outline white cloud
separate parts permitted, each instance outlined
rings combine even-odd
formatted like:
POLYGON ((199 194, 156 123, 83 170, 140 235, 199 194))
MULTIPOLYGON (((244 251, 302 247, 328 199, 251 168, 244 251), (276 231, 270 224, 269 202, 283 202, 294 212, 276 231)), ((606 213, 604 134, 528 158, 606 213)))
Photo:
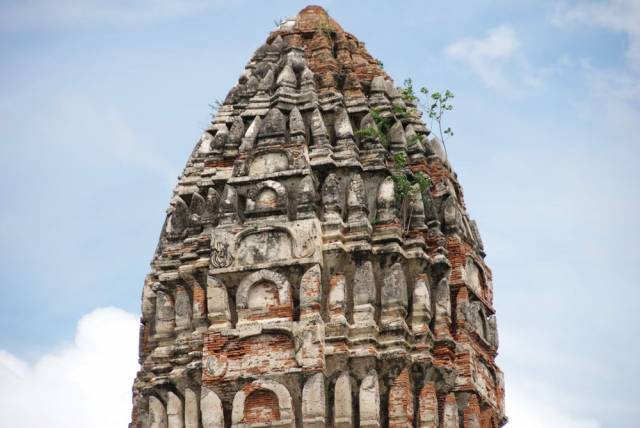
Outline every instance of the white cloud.
POLYGON ((624 33, 628 39, 628 46, 625 54, 630 64, 635 71, 640 71, 640 2, 636 0, 607 0, 609 1, 583 3, 571 6, 561 2, 558 6, 553 21, 557 26, 576 25, 587 25, 601 27, 613 31, 624 33))
POLYGON ((515 93, 521 85, 533 87, 538 87, 542 85, 542 80, 533 71, 522 54, 520 41, 514 29, 508 25, 502 25, 488 30, 486 36, 482 38, 463 38, 448 45, 445 49, 446 56, 453 60, 460 62, 468 66, 482 81, 488 87, 494 89, 500 89, 506 92, 515 93))
POLYGON ((560 408, 554 398, 549 392, 551 388, 547 385, 542 385, 529 379, 518 379, 514 373, 510 373, 507 378, 506 397, 506 409, 509 420, 508 426, 520 428, 600 428, 601 424, 593 419, 573 415, 560 408))
POLYGON ((475 72, 486 85, 492 88, 505 87, 509 84, 503 70, 504 61, 512 57, 517 51, 520 45, 514 30, 508 26, 504 25, 489 30, 486 37, 479 39, 465 38, 452 43, 446 47, 445 52, 448 57, 466 64, 475 72))
POLYGON ((138 318, 118 308, 98 308, 81 318, 78 324, 74 342, 58 351, 44 355, 34 364, 28 364, 4 350, 0 350, 0 426, 8 427, 101 428, 126 427, 130 419, 131 403, 131 386, 138 367, 137 354, 138 318))

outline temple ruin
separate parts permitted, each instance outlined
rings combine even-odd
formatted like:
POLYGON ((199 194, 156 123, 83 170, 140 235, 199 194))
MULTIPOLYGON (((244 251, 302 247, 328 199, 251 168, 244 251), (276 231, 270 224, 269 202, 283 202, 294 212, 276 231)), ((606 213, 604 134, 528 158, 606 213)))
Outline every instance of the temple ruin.
POLYGON ((141 367, 133 384, 132 428, 350 427, 495 428, 505 424, 503 375, 494 362, 498 347, 491 272, 484 261, 483 245, 475 222, 467 215, 462 189, 439 142, 425 125, 418 110, 354 36, 344 31, 321 7, 308 6, 295 17, 283 21, 254 54, 195 147, 177 184, 143 291, 139 354, 141 367), (431 178, 432 186, 421 192, 415 187, 401 196, 394 177, 413 177, 420 172, 431 178), (385 137, 376 139, 362 129, 375 129, 385 137), (381 116, 390 127, 378 130, 381 116), (398 154, 406 158, 406 165, 397 164, 398 154))

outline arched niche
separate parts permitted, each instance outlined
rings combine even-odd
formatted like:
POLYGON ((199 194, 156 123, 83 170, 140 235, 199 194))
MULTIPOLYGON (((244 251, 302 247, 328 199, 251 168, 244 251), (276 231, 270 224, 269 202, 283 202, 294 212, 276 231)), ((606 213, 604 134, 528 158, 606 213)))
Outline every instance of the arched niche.
POLYGON ((265 180, 257 185, 248 192, 245 213, 246 216, 255 216, 271 214, 286 213, 288 205, 287 192, 285 187, 279 182, 271 180, 265 180))
POLYGON ((262 426, 295 427, 293 406, 290 394, 286 387, 276 382, 268 380, 258 380, 247 385, 237 392, 234 398, 232 408, 232 428, 245 428, 262 426))
POLYGON ((284 276, 276 272, 268 270, 260 270, 249 275, 242 280, 238 288, 236 296, 236 303, 238 311, 238 324, 256 319, 275 318, 284 318, 291 319, 292 314, 291 293, 290 284, 284 276))

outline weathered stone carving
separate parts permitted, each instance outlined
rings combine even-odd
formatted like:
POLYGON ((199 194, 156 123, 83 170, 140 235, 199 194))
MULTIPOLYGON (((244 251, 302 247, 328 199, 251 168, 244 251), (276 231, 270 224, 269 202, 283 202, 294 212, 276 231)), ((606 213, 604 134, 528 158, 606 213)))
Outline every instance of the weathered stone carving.
POLYGON ((302 411, 303 417, 303 427, 318 428, 326 427, 326 413, 325 402, 326 404, 324 378, 323 373, 318 373, 311 376, 306 382, 303 389, 302 398, 303 407, 302 411))
POLYGON ((475 223, 466 212, 462 190, 438 140, 431 136, 415 103, 400 92, 375 58, 320 7, 310 5, 293 18, 284 19, 253 56, 194 149, 174 191, 164 228, 142 294, 139 359, 142 366, 135 380, 131 428, 349 427, 496 428, 504 425, 504 378, 494 361, 498 344, 491 272, 484 262, 484 249, 475 223), (421 194, 416 187, 404 197, 391 178, 400 172, 393 156, 407 154, 406 174, 424 172, 435 184, 421 194), (364 129, 378 127, 377 114, 386 118, 388 147, 364 129))
POLYGON ((351 380, 348 372, 343 372, 336 380, 334 391, 334 417, 333 426, 336 428, 349 428, 353 427, 353 413, 351 387, 351 380))
POLYGON ((429 329, 429 325, 432 315, 430 289, 426 274, 420 274, 416 279, 414 287, 412 303, 411 326, 414 334, 420 334, 427 333, 429 329))
POLYGON ((407 313, 408 300, 407 291, 407 286, 404 272, 401 263, 394 263, 385 273, 382 289, 382 310, 381 321, 382 325, 389 328, 401 327, 406 327, 405 320, 407 313))
POLYGON ((365 427, 380 428, 380 395, 378 377, 375 370, 371 370, 363 380, 360 386, 359 396, 360 418, 360 427, 365 427))

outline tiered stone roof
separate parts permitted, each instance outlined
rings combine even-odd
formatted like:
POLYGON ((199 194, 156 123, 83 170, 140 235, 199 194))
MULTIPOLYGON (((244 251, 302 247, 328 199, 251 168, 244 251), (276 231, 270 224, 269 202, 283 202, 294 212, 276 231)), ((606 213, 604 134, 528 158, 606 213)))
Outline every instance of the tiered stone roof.
POLYGON ((404 96, 360 41, 345 31, 320 7, 310 6, 281 24, 255 53, 194 150, 176 186, 151 269, 143 288, 140 339, 140 370, 134 382, 132 427, 183 427, 192 428, 280 426, 299 427, 499 427, 505 423, 503 375, 494 362, 498 347, 491 277, 476 224, 466 212, 461 187, 437 139, 430 134, 413 102, 404 96), (434 183, 427 191, 400 195, 394 177, 413 177, 422 172, 434 183), (390 125, 381 139, 359 131, 378 127, 377 116, 390 125), (406 166, 397 163, 398 155, 407 159, 406 166))

